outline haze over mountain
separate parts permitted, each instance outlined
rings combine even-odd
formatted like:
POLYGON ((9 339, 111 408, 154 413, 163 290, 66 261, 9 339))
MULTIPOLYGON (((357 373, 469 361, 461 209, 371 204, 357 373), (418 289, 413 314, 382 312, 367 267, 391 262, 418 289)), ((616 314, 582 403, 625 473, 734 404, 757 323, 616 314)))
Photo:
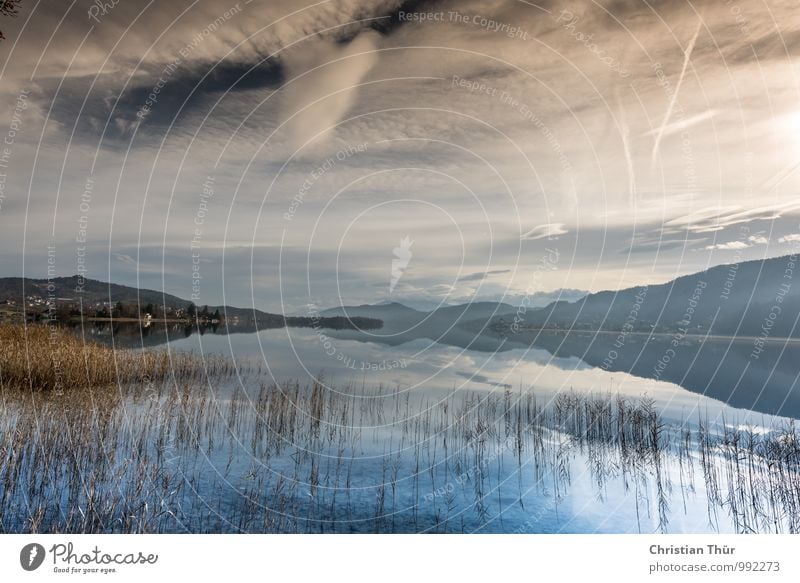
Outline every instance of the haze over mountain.
POLYGON ((628 331, 686 334, 707 334, 762 337, 800 337, 797 321, 800 316, 800 285, 792 285, 798 265, 795 255, 718 266, 664 283, 588 294, 576 301, 557 301, 541 309, 496 302, 477 302, 440 308, 427 312, 416 310, 397 302, 334 308, 323 311, 323 315, 378 318, 385 323, 379 335, 403 338, 409 335, 436 337, 454 327, 461 327, 476 333, 487 326, 513 333, 521 329, 628 331))
MULTIPOLYGON (((582 298, 590 292, 586 290, 561 288, 548 291, 538 291, 528 294, 517 293, 507 289, 502 293, 485 293, 481 290, 476 295, 451 296, 447 302, 437 301, 423 298, 413 294, 392 294, 392 299, 379 302, 371 302, 367 305, 377 305, 389 303, 398 303, 422 312, 430 312, 442 307, 456 306, 475 302, 500 303, 515 306, 525 303, 531 307, 545 307, 556 301, 575 301, 582 298)), ((297 315, 302 315, 302 310, 297 315)))
MULTIPOLYGON (((636 287, 590 294, 575 302, 556 302, 543 309, 525 311, 517 320, 502 323, 514 328, 548 328, 616 331, 628 328, 639 331, 674 332, 739 336, 800 337, 800 331, 797 325, 800 314, 800 285, 792 280, 798 272, 797 256, 780 257, 718 266, 662 284, 636 287)), ((501 324, 497 318, 493 324, 501 324)))

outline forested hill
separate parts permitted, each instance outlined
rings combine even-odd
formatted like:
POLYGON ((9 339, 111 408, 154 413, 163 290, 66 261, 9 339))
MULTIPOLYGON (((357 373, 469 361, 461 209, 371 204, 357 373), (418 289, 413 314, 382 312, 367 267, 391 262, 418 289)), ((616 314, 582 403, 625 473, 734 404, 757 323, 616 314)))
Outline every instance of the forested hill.
MULTIPOLYGON (((575 302, 555 302, 544 308, 528 311, 515 323, 522 328, 610 330, 632 329, 642 331, 705 333, 722 335, 780 337, 800 337, 800 266, 795 255, 718 266, 690 275, 680 277, 666 283, 590 294, 575 302)), ((503 324, 512 325, 514 320, 506 317, 503 324)))
POLYGON ((74 276, 49 279, 39 279, 12 277, 0 278, 0 302, 20 308, 25 305, 26 312, 43 311, 48 301, 55 301, 56 307, 74 312, 81 306, 85 316, 92 316, 103 310, 113 310, 117 304, 122 304, 126 316, 137 315, 147 310, 154 310, 156 317, 187 317, 193 309, 210 316, 217 313, 229 322, 233 320, 245 324, 257 324, 264 327, 287 326, 313 326, 339 328, 357 326, 364 329, 378 328, 383 324, 378 320, 367 318, 318 318, 287 316, 265 312, 260 310, 223 305, 194 305, 193 301, 150 289, 143 289, 74 276))

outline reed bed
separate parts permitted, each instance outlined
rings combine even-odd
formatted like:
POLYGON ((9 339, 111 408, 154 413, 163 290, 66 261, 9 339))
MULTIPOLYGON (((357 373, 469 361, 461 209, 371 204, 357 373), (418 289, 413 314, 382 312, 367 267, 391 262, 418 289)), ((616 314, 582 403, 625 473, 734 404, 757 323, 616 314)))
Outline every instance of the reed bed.
POLYGON ((0 380, 5 386, 50 391, 59 391, 101 387, 134 382, 162 382, 170 377, 185 381, 197 380, 206 375, 230 374, 230 362, 224 358, 212 357, 202 358, 190 352, 170 352, 166 350, 153 350, 139 351, 114 348, 79 338, 62 327, 38 325, 29 326, 15 325, 0 325, 0 380))
POLYGON ((651 400, 568 393, 545 399, 534 391, 515 394, 458 393, 439 398, 382 387, 347 385, 333 389, 320 380, 307 384, 240 383, 240 376, 208 375, 213 391, 171 376, 147 390, 135 382, 120 391, 84 389, 65 392, 29 392, 3 383, 0 404, 0 532, 551 532, 568 531, 581 514, 612 500, 611 510, 624 518, 624 525, 609 530, 671 532, 674 518, 691 519, 695 529, 741 532, 800 532, 800 435, 793 423, 758 431, 701 417, 678 425, 664 423, 651 400), (571 489, 590 485, 595 497, 578 506, 571 489))

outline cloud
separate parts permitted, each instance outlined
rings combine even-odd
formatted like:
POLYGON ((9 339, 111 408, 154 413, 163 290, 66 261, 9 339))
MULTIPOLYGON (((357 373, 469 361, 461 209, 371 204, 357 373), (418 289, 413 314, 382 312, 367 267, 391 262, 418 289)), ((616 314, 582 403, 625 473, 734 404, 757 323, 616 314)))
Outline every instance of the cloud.
POLYGON ((695 238, 679 237, 675 238, 669 237, 657 236, 655 237, 638 237, 631 241, 630 245, 620 250, 620 253, 626 254, 631 253, 651 253, 655 252, 660 253, 671 250, 683 249, 706 241, 706 238, 695 238))
POLYGON ((547 223, 535 227, 526 233, 522 235, 522 239, 529 240, 550 239, 554 239, 569 232, 563 223, 547 223))
MULTIPOLYGON (((792 176, 800 167, 800 162, 793 162, 763 182, 761 188, 768 193, 771 193, 792 177, 792 176)), ((790 124, 793 120, 796 125, 796 113, 792 120, 787 120, 790 124)))
POLYGON ((113 255, 116 260, 125 263, 136 266, 138 265, 137 261, 131 255, 119 253, 114 252, 113 255))
POLYGON ((660 128, 656 131, 651 160, 651 165, 655 168, 661 140, 666 133, 684 78, 693 53, 696 42, 701 31, 703 23, 702 19, 698 19, 697 26, 695 32, 684 51, 684 56, 683 65, 681 71, 671 95, 669 103, 660 128))
POLYGON ((692 126, 696 125, 713 118, 720 114, 720 110, 710 109, 702 113, 668 124, 656 129, 646 132, 644 136, 651 136, 659 134, 663 137, 671 135, 682 131, 692 126))
POLYGON ((749 248, 758 245, 767 245, 770 241, 762 235, 752 235, 743 240, 737 240, 724 243, 709 245, 704 248, 707 250, 740 250, 749 248))
POLYGON ((780 237, 778 240, 779 243, 791 243, 800 242, 800 234, 791 234, 780 237))
MULTIPOLYGON (((439 299, 472 291, 483 296, 528 288, 532 258, 541 239, 569 238, 569 267, 552 274, 554 287, 612 288, 652 278, 654 270, 679 273, 707 266, 709 253, 739 240, 737 225, 775 219, 778 234, 797 230, 797 132, 786 115, 798 110, 795 87, 800 20, 790 3, 768 0, 774 22, 754 0, 739 0, 737 7, 747 18, 747 35, 725 3, 623 0, 520 2, 516 0, 402 1, 403 11, 455 10, 468 17, 466 22, 401 22, 399 0, 276 0, 238 4, 243 9, 223 22, 217 20, 236 2, 200 1, 143 8, 141 3, 121 2, 91 30, 83 5, 23 2, 21 17, 8 22, 9 40, 0 44, 4 68, 0 120, 11 122, 16 92, 29 86, 30 104, 21 117, 1 208, 6 227, 0 234, 4 273, 40 268, 30 234, 50 229, 69 258, 87 175, 95 180, 88 236, 100 255, 91 266, 107 270, 108 248, 138 259, 140 264, 112 260, 114 271, 162 270, 159 253, 148 265, 136 248, 142 240, 180 247, 190 239, 202 181, 213 171, 218 187, 203 235, 204 248, 280 244, 282 235, 299 250, 324 235, 323 247, 335 250, 344 227, 362 210, 398 199, 420 198, 443 209, 443 214, 372 217, 340 267, 351 276, 342 290, 343 300, 373 301, 385 269, 397 226, 426 222, 419 235, 436 234, 428 258, 395 293, 439 299), (322 138, 339 146, 368 143, 368 150, 342 161, 311 188, 291 225, 282 219, 290 200, 318 165, 309 155, 283 166, 292 149, 325 128, 359 115, 322 138), (454 257, 444 215, 451 215, 467 241, 462 282, 453 291, 462 258, 454 257), (527 41, 472 22, 472 15, 525 29, 527 41), (135 126, 136 114, 163 76, 164 81, 147 119, 135 126), (624 64, 631 78, 621 80, 592 49, 624 64), (496 90, 495 95, 454 86, 453 76, 496 90), (660 132, 659 172, 651 172, 650 159, 655 132, 660 132), (685 68, 688 42, 696 31, 699 13, 704 24, 685 68), (562 9, 578 17, 573 30, 557 20, 562 9), (691 127, 691 155, 675 133, 691 127), (514 266, 514 274, 493 276, 486 266, 514 266), (267 142, 267 136, 295 112, 292 121, 267 142), (578 35, 593 35, 591 49, 578 35), (667 109, 681 78, 671 115, 667 109), (182 60, 174 71, 165 68, 178 57, 182 60)), ((316 285, 335 302, 336 257, 315 264, 316 285)), ((281 275, 289 297, 303 297, 306 284, 301 268, 281 275)), ((242 272, 230 286, 250 291, 249 253, 242 251, 242 272)), ((275 289, 276 258, 263 262, 262 289, 275 289)), ((185 275, 185 257, 173 264, 176 279, 185 275)), ((756 253, 765 242, 741 240, 756 253)))
POLYGON ((724 243, 711 245, 705 247, 706 250, 736 250, 745 249, 751 247, 746 242, 742 241, 732 241, 724 243))
POLYGON ((695 233, 708 233, 722 230, 730 226, 763 220, 775 220, 790 212, 800 209, 800 202, 794 201, 769 205, 764 205, 754 208, 743 208, 739 206, 726 206, 707 207, 697 211, 671 219, 665 222, 665 226, 683 228, 695 233))
POLYGON ((357 86, 377 61, 378 33, 364 32, 347 44, 345 48, 338 48, 334 42, 318 41, 313 47, 292 53, 286 58, 287 73, 290 78, 284 93, 280 118, 287 120, 284 130, 288 132, 290 152, 303 147, 308 142, 317 143, 323 141, 335 125, 350 108, 358 95, 357 86))
POLYGON ((457 282, 466 282, 481 281, 491 276, 503 274, 510 273, 511 269, 500 269, 496 270, 492 270, 481 272, 476 272, 459 278, 457 282))

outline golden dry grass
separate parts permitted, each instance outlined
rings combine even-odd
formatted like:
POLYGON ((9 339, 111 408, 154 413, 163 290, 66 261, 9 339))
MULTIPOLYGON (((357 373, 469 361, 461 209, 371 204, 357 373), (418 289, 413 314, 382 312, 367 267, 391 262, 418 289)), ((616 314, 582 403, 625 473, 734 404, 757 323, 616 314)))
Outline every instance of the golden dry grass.
POLYGON ((211 364, 214 368, 220 364, 215 361, 209 362, 189 353, 170 353, 166 350, 135 351, 128 349, 116 349, 90 341, 86 341, 59 327, 40 325, 0 325, 0 383, 8 387, 29 388, 37 390, 68 390, 78 388, 91 388, 123 383, 147 381, 162 381, 172 374, 182 378, 196 376, 211 364))

